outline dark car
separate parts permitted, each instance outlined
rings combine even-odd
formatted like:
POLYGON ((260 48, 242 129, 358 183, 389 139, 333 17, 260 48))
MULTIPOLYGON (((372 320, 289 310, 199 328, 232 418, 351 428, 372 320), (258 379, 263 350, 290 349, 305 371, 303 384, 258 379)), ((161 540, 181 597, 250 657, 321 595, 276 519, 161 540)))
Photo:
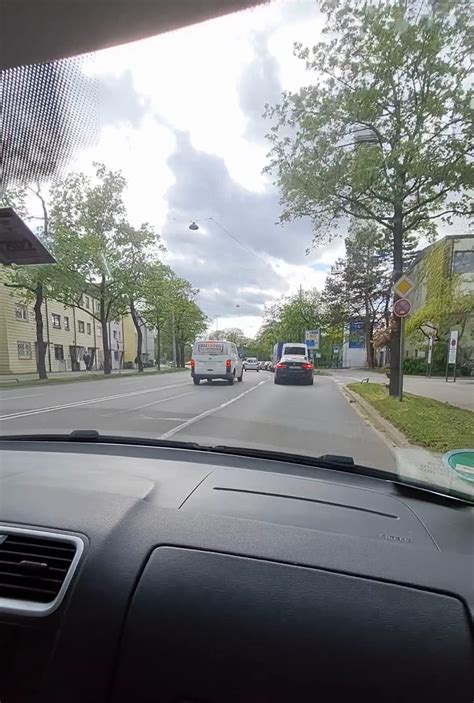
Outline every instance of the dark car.
POLYGON ((300 355, 284 355, 275 366, 275 371, 274 384, 280 384, 290 382, 299 383, 307 385, 313 385, 313 364, 305 358, 300 355))

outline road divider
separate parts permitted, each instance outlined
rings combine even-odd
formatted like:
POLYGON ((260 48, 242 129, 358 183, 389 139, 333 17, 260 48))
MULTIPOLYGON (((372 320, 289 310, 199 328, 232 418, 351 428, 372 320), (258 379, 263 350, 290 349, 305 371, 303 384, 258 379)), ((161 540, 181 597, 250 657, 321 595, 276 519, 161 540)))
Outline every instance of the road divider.
POLYGON ((256 385, 248 389, 227 401, 205 411, 176 426, 160 436, 160 439, 167 439, 173 436, 182 430, 215 413, 234 403, 248 394, 254 391, 269 381, 265 380, 266 381, 261 381, 256 385))

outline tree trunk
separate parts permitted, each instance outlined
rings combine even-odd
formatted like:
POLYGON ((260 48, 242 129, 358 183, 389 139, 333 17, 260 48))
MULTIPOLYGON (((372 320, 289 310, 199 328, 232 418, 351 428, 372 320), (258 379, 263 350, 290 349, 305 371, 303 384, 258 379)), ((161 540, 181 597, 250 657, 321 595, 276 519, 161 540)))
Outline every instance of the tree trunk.
MULTIPOLYGON (((390 341, 390 370, 389 395, 393 397, 398 398, 400 394, 400 352, 401 330, 400 319, 395 317, 395 322, 390 341)), ((392 282, 394 283, 400 278, 403 273, 403 230, 401 205, 397 203, 394 209, 394 223, 393 236, 394 240, 393 259, 393 269, 392 282)), ((400 296, 395 296, 396 301, 400 296)))
POLYGON ((138 367, 138 372, 143 374, 143 370, 142 348, 143 338, 141 326, 139 317, 135 308, 133 300, 130 300, 129 306, 131 315, 137 334, 137 351, 136 356, 138 367))
POLYGON ((106 282, 105 275, 102 274, 100 286, 100 313, 103 343, 104 361, 104 375, 110 375, 112 369, 111 358, 111 354, 109 345, 108 328, 105 304, 105 300, 106 282))
POLYGON ((159 322, 157 322, 156 329, 157 334, 156 335, 156 366, 159 372, 160 370, 161 372, 161 333, 160 326, 159 322))
POLYGON ((47 346, 44 340, 44 325, 41 307, 43 302, 43 285, 41 282, 37 282, 35 292, 35 302, 34 306, 36 329, 37 351, 37 370, 39 379, 43 380, 47 379, 46 362, 45 363, 47 346))

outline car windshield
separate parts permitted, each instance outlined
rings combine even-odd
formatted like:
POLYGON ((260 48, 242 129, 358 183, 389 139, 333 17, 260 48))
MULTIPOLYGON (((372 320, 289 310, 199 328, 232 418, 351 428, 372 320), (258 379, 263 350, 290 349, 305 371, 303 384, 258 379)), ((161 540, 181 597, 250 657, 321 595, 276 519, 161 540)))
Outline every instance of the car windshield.
POLYGON ((285 354, 288 355, 303 355, 303 357, 307 353, 305 348, 300 346, 290 346, 286 345, 285 348, 285 354))
POLYGON ((474 238, 468 218, 472 170, 471 16, 469 0, 362 2, 358 0, 277 0, 215 17, 165 33, 96 50, 81 56, 28 65, 22 60, 2 71, 2 167, 0 200, 0 434, 15 435, 94 429, 107 435, 190 441, 319 456, 325 454, 352 457, 357 465, 385 470, 395 477, 464 497, 474 496, 474 238), (292 370, 279 366, 283 354, 306 356, 306 364, 292 370))

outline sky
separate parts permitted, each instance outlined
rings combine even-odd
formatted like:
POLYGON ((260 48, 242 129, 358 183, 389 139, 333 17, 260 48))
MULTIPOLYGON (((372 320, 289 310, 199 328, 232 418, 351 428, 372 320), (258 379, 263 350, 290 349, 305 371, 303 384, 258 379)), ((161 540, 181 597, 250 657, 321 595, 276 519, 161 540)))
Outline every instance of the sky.
POLYGON ((262 174, 269 148, 265 135, 271 124, 262 117, 266 103, 278 103, 282 90, 296 90, 310 79, 302 62, 292 55, 295 40, 312 46, 318 39, 322 24, 314 0, 276 0, 270 4, 138 42, 98 52, 82 61, 85 79, 96 82, 98 99, 98 125, 96 145, 77 154, 73 168, 90 172, 93 160, 121 170, 128 181, 126 203, 131 223, 148 222, 155 226, 167 249, 165 258, 178 275, 186 277, 199 290, 198 303, 212 320, 211 329, 237 326, 253 336, 261 324, 265 307, 281 295, 294 293, 300 288, 322 287, 330 264, 344 252, 342 238, 305 255, 312 241, 311 223, 301 220, 282 226, 277 223, 280 214, 279 193, 270 176, 262 174), (188 230, 192 220, 200 229, 188 230))

